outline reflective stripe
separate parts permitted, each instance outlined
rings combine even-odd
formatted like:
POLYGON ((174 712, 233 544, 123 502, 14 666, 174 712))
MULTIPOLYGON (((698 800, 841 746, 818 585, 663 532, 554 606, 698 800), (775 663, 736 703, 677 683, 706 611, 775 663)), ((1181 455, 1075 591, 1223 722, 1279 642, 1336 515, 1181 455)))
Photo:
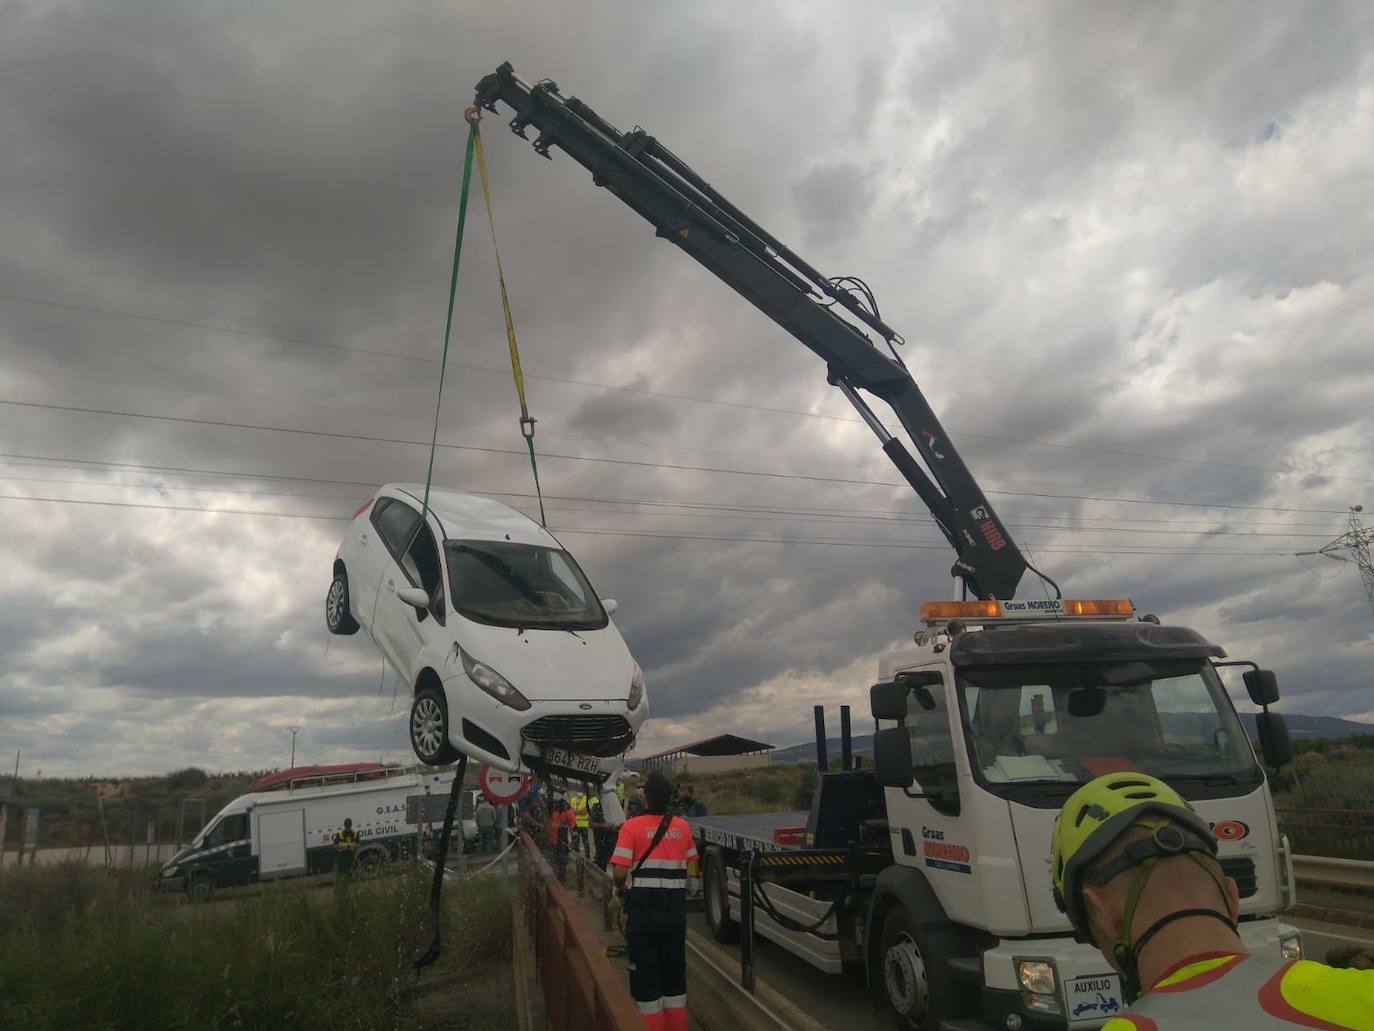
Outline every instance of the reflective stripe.
POLYGON ((672 879, 653 877, 641 877, 634 878, 631 890, 648 888, 657 889, 675 889, 685 891, 687 887, 687 879, 672 879))
POLYGON ((612 855, 627 859, 633 859, 633 852, 630 848, 624 847, 616 847, 612 855))
POLYGON ((687 998, 686 993, 674 996, 665 996, 662 1000, 663 1007, 667 1009, 685 1007, 687 1004, 687 998))
POLYGON ((685 870, 687 867, 688 860, 684 859, 663 859, 649 858, 644 861, 641 868, 645 870, 685 870))
POLYGON ((656 1014, 662 1010, 664 1002, 661 998, 650 1002, 636 1001, 638 1011, 642 1014, 656 1014))

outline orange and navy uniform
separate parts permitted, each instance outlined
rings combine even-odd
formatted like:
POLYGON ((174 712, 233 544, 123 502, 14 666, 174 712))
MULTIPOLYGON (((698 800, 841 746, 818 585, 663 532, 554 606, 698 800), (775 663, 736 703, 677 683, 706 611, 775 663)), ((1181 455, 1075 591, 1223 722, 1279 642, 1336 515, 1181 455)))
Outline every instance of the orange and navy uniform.
POLYGON ((572 808, 555 809, 552 815, 549 830, 549 845, 558 845, 562 828, 567 828, 570 834, 575 825, 576 816, 572 808))
POLYGON ((687 875, 689 863, 698 857, 688 824, 679 817, 673 816, 664 835, 652 852, 648 852, 662 819, 662 814, 648 814, 632 818, 623 823, 609 863, 632 870, 628 899, 626 930, 631 993, 650 1031, 687 1031, 685 955, 687 875))
POLYGON ((1187 958, 1174 966, 1125 1013, 1107 1022, 1101 1031, 1185 1031, 1232 1028, 1257 1029, 1314 1028, 1332 1031, 1374 1031, 1374 970, 1336 969, 1317 962, 1228 953, 1209 953, 1187 958))

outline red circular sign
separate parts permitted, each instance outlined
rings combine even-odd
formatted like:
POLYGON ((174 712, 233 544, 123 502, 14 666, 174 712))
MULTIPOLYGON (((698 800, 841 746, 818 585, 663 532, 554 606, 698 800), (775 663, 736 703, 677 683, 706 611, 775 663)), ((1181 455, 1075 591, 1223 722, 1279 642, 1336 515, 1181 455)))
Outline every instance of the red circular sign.
POLYGON ((508 773, 498 770, 487 764, 483 764, 479 771, 479 785, 486 798, 494 804, 509 804, 518 800, 529 790, 530 778, 528 774, 508 773))

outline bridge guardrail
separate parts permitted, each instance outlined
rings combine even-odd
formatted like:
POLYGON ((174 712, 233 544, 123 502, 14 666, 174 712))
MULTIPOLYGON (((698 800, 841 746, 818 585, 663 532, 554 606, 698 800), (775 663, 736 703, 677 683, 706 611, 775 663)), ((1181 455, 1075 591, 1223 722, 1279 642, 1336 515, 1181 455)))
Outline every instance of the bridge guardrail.
POLYGON ((1374 810, 1306 808, 1285 808, 1276 808, 1280 831, 1287 835, 1294 851, 1304 855, 1351 859, 1374 856, 1374 810))
POLYGON ((1374 861, 1303 855, 1293 855, 1295 877, 1298 881, 1325 886, 1374 891, 1374 861))

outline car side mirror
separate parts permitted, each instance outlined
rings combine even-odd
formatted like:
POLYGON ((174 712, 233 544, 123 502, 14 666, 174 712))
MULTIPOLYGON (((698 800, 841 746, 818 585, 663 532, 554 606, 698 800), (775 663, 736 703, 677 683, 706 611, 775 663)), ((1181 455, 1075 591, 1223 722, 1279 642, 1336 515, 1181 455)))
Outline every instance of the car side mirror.
POLYGON ((1293 756, 1290 738, 1286 722, 1281 714, 1264 711, 1256 714, 1256 727, 1262 755, 1267 765, 1274 769, 1278 769, 1293 762, 1293 756))
POLYGON ((909 733, 901 726, 877 731, 873 738, 875 771, 879 783, 886 787, 909 788, 914 781, 914 774, 909 733))
POLYGON ((1256 705, 1265 706, 1276 703, 1280 698, 1276 675, 1273 670, 1258 669, 1246 670, 1243 674, 1243 679, 1251 701, 1256 705))
POLYGON ((615 599, 601 599, 601 603, 608 617, 613 616, 618 609, 618 601, 615 599))
POLYGON ((398 599, 404 603, 420 611, 424 611, 428 609, 430 602, 430 597, 428 592, 420 588, 408 587, 399 589, 396 593, 398 599))

